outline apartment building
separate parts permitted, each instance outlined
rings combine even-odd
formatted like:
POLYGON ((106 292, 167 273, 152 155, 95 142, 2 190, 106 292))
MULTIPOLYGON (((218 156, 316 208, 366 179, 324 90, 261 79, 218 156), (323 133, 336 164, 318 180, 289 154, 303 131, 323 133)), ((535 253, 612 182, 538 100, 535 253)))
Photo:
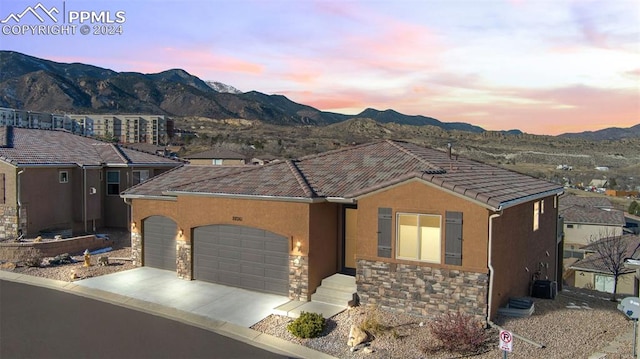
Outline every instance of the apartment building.
POLYGON ((91 137, 113 138, 122 143, 148 143, 157 145, 167 143, 173 127, 173 121, 162 115, 149 115, 131 114, 127 115, 103 114, 56 114, 5 108, 0 108, 0 125, 28 128, 51 129, 64 129, 73 133, 91 137))

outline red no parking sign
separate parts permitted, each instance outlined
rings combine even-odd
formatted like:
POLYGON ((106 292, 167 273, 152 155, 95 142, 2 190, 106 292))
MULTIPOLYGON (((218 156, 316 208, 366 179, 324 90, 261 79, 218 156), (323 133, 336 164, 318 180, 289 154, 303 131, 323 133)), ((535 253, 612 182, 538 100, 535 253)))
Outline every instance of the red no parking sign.
POLYGON ((500 339, 499 348, 504 351, 508 352, 512 352, 513 346, 513 337, 512 333, 506 330, 501 330, 499 335, 500 339))

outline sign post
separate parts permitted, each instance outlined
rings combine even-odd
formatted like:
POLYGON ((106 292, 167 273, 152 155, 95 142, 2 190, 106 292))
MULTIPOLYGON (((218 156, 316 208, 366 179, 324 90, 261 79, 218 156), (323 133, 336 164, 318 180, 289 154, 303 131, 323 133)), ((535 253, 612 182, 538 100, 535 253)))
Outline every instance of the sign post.
POLYGON ((507 353, 512 352, 513 348, 513 337, 512 333, 506 330, 501 330, 499 335, 500 339, 499 348, 504 351, 503 352, 503 358, 507 359, 507 353))
POLYGON ((640 358, 640 354, 637 350, 638 340, 638 320, 640 317, 640 297, 625 297, 617 307, 620 311, 624 313, 628 318, 634 321, 634 327, 633 350, 633 354, 634 358, 640 358))

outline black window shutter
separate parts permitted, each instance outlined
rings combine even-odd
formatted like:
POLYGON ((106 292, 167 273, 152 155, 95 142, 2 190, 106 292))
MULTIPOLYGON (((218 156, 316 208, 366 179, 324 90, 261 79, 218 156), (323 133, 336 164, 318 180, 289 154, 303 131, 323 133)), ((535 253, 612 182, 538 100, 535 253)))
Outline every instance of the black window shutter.
POLYGON ((378 208, 378 256, 381 257, 391 258, 391 249, 392 227, 392 208, 378 208))
POLYGON ((445 263, 453 265, 462 265, 462 212, 452 212, 446 211, 445 246, 445 263))

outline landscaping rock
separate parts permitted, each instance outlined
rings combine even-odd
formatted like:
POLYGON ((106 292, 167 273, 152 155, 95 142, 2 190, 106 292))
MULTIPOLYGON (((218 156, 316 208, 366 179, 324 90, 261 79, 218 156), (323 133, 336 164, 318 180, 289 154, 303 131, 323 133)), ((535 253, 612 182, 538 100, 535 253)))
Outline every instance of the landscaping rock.
POLYGON ((351 325, 348 342, 347 341, 347 345, 351 347, 355 347, 367 341, 368 337, 367 333, 355 325, 351 325))

